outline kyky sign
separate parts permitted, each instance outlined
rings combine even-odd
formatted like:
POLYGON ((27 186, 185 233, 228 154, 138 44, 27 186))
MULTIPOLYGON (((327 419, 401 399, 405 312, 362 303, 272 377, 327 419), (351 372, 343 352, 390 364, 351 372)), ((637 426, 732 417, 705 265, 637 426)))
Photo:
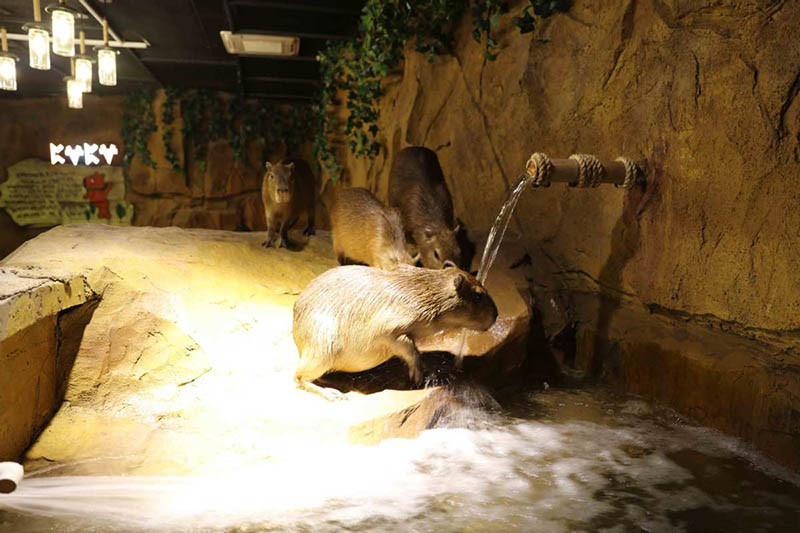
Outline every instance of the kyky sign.
POLYGON ((49 143, 51 165, 64 164, 67 160, 61 155, 62 153, 71 161, 73 165, 77 166, 81 157, 84 157, 84 165, 96 165, 100 164, 100 159, 95 154, 99 153, 105 160, 108 165, 110 165, 114 156, 119 153, 116 145, 112 144, 107 145, 102 143, 98 148, 97 144, 82 143, 83 145, 67 146, 66 145, 49 143))

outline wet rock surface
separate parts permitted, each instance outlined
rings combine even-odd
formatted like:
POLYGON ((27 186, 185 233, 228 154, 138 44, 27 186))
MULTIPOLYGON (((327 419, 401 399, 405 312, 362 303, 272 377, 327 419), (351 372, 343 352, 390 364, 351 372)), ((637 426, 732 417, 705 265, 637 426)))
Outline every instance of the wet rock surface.
MULTIPOLYGON (((38 411, 39 429, 26 433, 21 442, 44 429, 24 456, 28 466, 65 465, 59 473, 102 473, 169 474, 218 469, 288 450, 309 438, 376 442, 388 436, 413 436, 430 424, 444 398, 442 389, 388 390, 368 395, 347 393, 342 401, 330 402, 295 387, 292 377, 298 356, 291 336, 293 303, 308 281, 336 264, 327 233, 304 240, 298 233, 292 236, 303 248, 296 251, 263 249, 263 234, 165 228, 117 228, 87 225, 58 227, 24 245, 0 264, 3 275, 15 281, 5 285, 8 296, 0 300, 0 311, 9 316, 26 316, 4 327, 49 327, 40 334, 63 347, 60 359, 56 348, 36 352, 42 369, 25 374, 34 382, 50 375, 52 400, 38 411), (55 321, 83 326, 64 328, 77 334, 57 337, 55 321), (18 303, 24 297, 41 304, 18 303), (44 423, 57 408, 58 412, 44 428, 44 423)), ((485 341, 471 344, 473 355, 496 353, 495 347, 485 341)), ((388 373, 405 377, 408 372, 398 359, 388 373)), ((519 312, 525 307, 506 296, 508 310, 519 312)), ((42 345, 18 334, 17 344, 33 347, 42 345)), ((397 381, 388 380, 368 392, 397 387, 397 381)), ((527 314, 507 321, 522 324, 527 314)), ((494 333, 498 345, 509 337, 494 333)), ((35 383, 25 390, 37 391, 35 383)))

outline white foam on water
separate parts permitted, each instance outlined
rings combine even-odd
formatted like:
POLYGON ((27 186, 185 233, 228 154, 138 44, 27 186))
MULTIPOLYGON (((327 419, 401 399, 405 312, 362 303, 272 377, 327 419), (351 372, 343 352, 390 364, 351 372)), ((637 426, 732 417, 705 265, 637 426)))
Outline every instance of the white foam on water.
MULTIPOLYGON (((800 489, 785 483, 782 490, 759 487, 745 507, 736 498, 737 486, 712 490, 675 456, 688 450, 712 464, 716 457, 723 468, 738 456, 775 475, 797 482, 789 473, 755 455, 736 440, 707 429, 650 420, 623 411, 649 412, 639 404, 622 405, 609 420, 537 420, 476 416, 474 428, 446 427, 425 431, 416 439, 391 439, 374 446, 305 442, 272 461, 218 476, 174 477, 76 476, 26 478, 15 493, 0 498, 0 507, 52 520, 42 522, 42 530, 73 531, 99 530, 212 531, 235 527, 256 530, 338 531, 343 530, 430 531, 478 530, 565 531, 639 527, 651 531, 673 531, 687 525, 679 515, 696 509, 763 517, 767 528, 793 514, 800 516, 800 489)), ((15 517, 9 523, 24 523, 25 518, 15 517)), ((36 519, 25 530, 35 531, 36 519)))

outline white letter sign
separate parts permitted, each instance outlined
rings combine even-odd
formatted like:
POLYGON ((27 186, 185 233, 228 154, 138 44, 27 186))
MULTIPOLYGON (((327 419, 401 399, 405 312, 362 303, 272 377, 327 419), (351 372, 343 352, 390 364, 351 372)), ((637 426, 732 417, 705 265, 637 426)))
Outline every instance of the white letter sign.
POLYGON ((102 155, 108 165, 111 165, 113 159, 119 152, 115 144, 101 144, 98 149, 98 144, 85 143, 73 146, 49 143, 50 155, 50 161, 52 165, 65 164, 66 160, 61 154, 62 152, 71 161, 74 166, 78 165, 81 158, 83 157, 85 166, 100 165, 100 159, 96 154, 102 155))

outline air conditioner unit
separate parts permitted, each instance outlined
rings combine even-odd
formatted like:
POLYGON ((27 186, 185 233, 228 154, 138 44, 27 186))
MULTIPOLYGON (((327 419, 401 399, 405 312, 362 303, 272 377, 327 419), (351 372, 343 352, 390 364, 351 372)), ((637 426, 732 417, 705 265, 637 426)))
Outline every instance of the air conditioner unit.
POLYGON ((265 56, 294 56, 298 55, 299 49, 299 37, 294 37, 259 34, 237 33, 233 33, 229 31, 221 31, 220 34, 225 47, 228 53, 238 55, 265 56))

